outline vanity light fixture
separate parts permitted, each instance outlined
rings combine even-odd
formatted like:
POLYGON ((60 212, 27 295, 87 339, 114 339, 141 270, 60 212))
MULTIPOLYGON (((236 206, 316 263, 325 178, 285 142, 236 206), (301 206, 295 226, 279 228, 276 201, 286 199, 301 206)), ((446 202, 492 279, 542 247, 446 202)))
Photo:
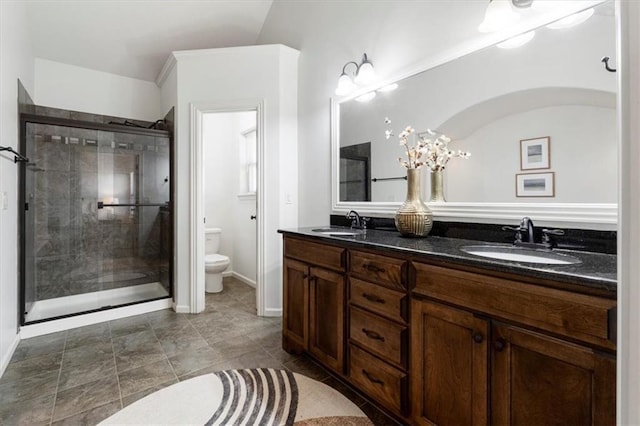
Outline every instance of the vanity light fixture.
POLYGON ((531 31, 511 38, 503 42, 497 44, 496 46, 503 49, 509 49, 516 48, 522 46, 527 43, 533 39, 535 35, 535 31, 531 31))
POLYGON ((572 27, 580 24, 584 22, 590 18, 594 13, 594 9, 590 8, 581 12, 571 15, 552 23, 546 26, 547 28, 554 29, 564 29, 572 27))
POLYGON ((498 31, 510 25, 520 17, 513 9, 511 0, 491 0, 486 10, 483 22, 479 25, 478 30, 483 33, 488 33, 498 31))
POLYGON ((366 53, 365 53, 360 64, 354 61, 349 61, 343 66, 342 73, 339 78, 337 87, 334 93, 339 96, 344 96, 354 91, 360 85, 366 85, 371 83, 376 79, 375 71, 371 62, 368 58, 366 53), (347 67, 352 64, 356 67, 352 77, 347 72, 347 67))

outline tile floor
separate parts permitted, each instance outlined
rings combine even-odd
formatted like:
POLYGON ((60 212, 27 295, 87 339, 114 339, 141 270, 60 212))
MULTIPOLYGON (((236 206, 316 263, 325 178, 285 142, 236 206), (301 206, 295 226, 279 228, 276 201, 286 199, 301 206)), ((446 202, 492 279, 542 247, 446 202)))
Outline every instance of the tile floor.
POLYGON ((281 349, 281 318, 259 318, 255 314, 255 290, 234 278, 225 278, 223 293, 207 295, 205 312, 197 315, 179 314, 166 310, 38 337, 21 341, 0 381, 0 425, 90 425, 95 424, 133 402, 168 385, 206 373, 225 369, 258 367, 285 368, 324 382, 340 391, 357 404, 378 425, 396 424, 304 356, 292 356, 281 349))

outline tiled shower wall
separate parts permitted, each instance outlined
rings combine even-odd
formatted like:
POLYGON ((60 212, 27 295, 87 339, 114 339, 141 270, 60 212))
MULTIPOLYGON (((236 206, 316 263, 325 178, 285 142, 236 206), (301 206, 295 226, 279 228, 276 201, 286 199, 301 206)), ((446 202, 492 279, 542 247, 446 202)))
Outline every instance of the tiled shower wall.
MULTIPOLYGON (((161 237, 163 233, 160 207, 107 207, 98 210, 98 201, 117 204, 162 204, 169 201, 169 138, 29 123, 27 127, 27 155, 36 161, 27 167, 27 197, 33 222, 34 254, 26 256, 28 271, 31 266, 35 272, 32 284, 35 288, 35 300, 39 300, 160 281, 160 271, 168 269, 168 257, 160 257, 161 237)), ((26 238, 29 238, 29 215, 27 215, 26 238)))

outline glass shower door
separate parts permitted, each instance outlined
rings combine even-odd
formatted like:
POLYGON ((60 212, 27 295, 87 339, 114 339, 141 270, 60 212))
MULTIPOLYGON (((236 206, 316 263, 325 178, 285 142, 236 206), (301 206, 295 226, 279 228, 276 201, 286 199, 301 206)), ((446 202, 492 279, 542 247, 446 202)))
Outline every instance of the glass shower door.
POLYGON ((121 304, 163 297, 169 295, 168 280, 168 256, 163 256, 162 241, 168 239, 168 220, 164 219, 168 212, 169 190, 169 158, 168 139, 122 133, 99 132, 98 171, 98 221, 103 237, 103 263, 105 267, 102 279, 102 288, 109 291, 104 294, 109 303, 121 304))
POLYGON ((164 136, 77 127, 71 120, 59 119, 61 125, 27 122, 25 130, 25 151, 31 162, 25 166, 22 178, 25 204, 22 226, 23 243, 22 292, 24 323, 35 322, 161 298, 170 297, 171 225, 169 179, 169 138, 164 136))

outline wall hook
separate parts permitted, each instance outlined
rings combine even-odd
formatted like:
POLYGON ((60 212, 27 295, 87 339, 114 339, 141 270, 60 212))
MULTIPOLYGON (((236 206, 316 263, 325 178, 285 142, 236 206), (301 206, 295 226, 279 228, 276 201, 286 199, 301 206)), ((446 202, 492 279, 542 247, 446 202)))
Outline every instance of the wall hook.
POLYGON ((614 68, 612 68, 609 66, 609 62, 610 58, 607 56, 606 56, 602 58, 601 63, 602 61, 605 65, 605 69, 610 72, 614 72, 618 71, 614 68))

